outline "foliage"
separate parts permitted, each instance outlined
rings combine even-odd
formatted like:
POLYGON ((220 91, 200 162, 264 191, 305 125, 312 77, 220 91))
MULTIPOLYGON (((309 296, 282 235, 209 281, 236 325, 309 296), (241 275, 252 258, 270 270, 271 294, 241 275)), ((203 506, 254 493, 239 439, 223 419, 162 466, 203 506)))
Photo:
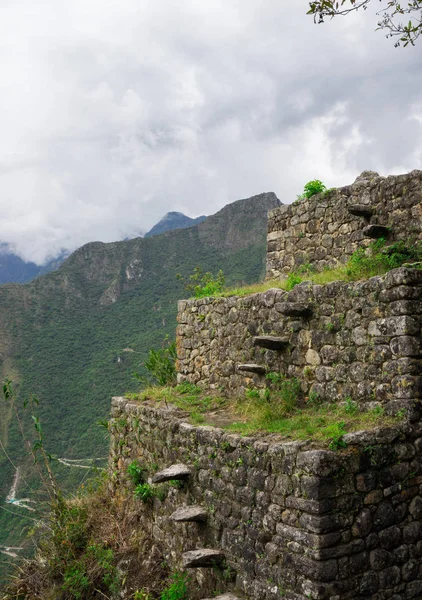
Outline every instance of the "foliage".
POLYGON ((308 199, 314 195, 321 193, 327 190, 327 189, 325 185, 322 181, 318 180, 311 180, 305 184, 303 193, 303 197, 308 199))
MULTIPOLYGON (((219 237, 219 227, 212 226, 213 244, 203 241, 196 228, 176 231, 173 235, 134 239, 118 244, 108 244, 96 249, 88 261, 80 250, 70 257, 60 269, 24 286, 4 285, 0 288, 2 365, 4 375, 17 382, 18 408, 23 412, 21 400, 33 394, 43 400, 36 412, 42 424, 42 433, 48 441, 48 451, 52 456, 72 458, 91 457, 105 467, 108 444, 103 431, 97 425, 98 421, 106 419, 110 410, 110 397, 136 389, 133 379, 134 370, 145 376, 149 373, 141 364, 148 360, 148 348, 157 348, 157 342, 167 334, 173 337, 176 325, 177 300, 185 295, 182 283, 176 279, 177 271, 187 276, 200 263, 204 270, 215 273, 222 268, 229 285, 243 285, 259 280, 265 271, 266 211, 258 212, 255 220, 250 218, 250 211, 240 212, 234 226, 233 244, 228 248, 219 237), (129 261, 142 255, 142 278, 127 279, 125 269, 129 261), (107 294, 110 287, 116 291, 116 302, 107 302, 107 294)), ((42 461, 39 451, 35 469, 31 464, 34 460, 27 456, 10 404, 2 403, 0 407, 0 438, 13 462, 22 468, 20 490, 33 500, 39 500, 39 478, 33 474, 42 461)), ((12 507, 13 515, 5 510, 0 511, 0 545, 29 546, 24 535, 32 513, 16 505, 12 507)), ((52 469, 64 492, 74 491, 87 475, 87 469, 71 468, 53 459, 52 469)), ((0 495, 4 498, 10 489, 15 471, 5 455, 0 451, 0 495)), ((0 562, 0 588, 5 578, 3 567, 10 559, 4 556, 0 562)), ((29 413, 22 416, 26 427, 31 419, 29 413)))
POLYGON ((170 342, 167 337, 163 342, 163 346, 157 350, 153 349, 149 349, 148 358, 144 365, 144 366, 148 372, 148 376, 143 376, 136 372, 134 374, 142 383, 147 385, 153 383, 160 385, 175 385, 176 381, 176 369, 175 365, 177 357, 176 346, 175 342, 170 342))
POLYGON ((220 269, 215 277, 211 272, 203 272, 201 268, 197 266, 189 277, 188 281, 186 282, 185 278, 179 274, 176 276, 180 279, 185 282, 185 289, 196 298, 208 297, 218 295, 223 291, 225 283, 225 277, 223 271, 220 269))
POLYGON ((380 238, 370 244, 368 251, 363 248, 359 248, 351 257, 346 266, 346 272, 349 278, 355 279, 365 277, 369 277, 382 274, 407 262, 418 261, 422 260, 422 245, 419 243, 408 243, 401 241, 387 245, 385 238, 380 238))
MULTIPOLYGON (((395 43, 396 47, 402 45, 407 46, 408 44, 415 45, 416 40, 422 34, 422 0, 405 0, 404 4, 398 0, 380 0, 383 4, 382 8, 377 14, 380 18, 377 29, 386 31, 386 37, 393 37, 397 39, 395 43), (409 21, 401 23, 400 18, 406 15, 410 15, 409 21)), ((361 9, 365 10, 369 4, 371 0, 313 0, 309 2, 310 9, 307 14, 313 14, 315 22, 322 23, 326 17, 333 17, 339 15, 346 15, 353 11, 361 9)))
POLYGON ((338 450, 347 447, 347 443, 343 440, 343 436, 346 432, 344 420, 339 422, 335 422, 327 427, 326 432, 328 436, 332 436, 329 445, 329 449, 334 450, 338 450))
POLYGON ((155 495, 155 490, 150 484, 146 483, 139 483, 135 488, 134 493, 135 497, 142 501, 144 504, 151 502, 155 495))
POLYGON ((138 460, 134 460, 128 465, 127 470, 128 475, 134 485, 136 486, 139 484, 144 482, 144 476, 145 468, 141 466, 138 460))
POLYGON ((302 278, 299 274, 299 273, 295 271, 291 271, 287 276, 285 286, 287 291, 291 291, 295 286, 302 282, 302 278))
POLYGON ((162 592, 161 596, 161 600, 187 600, 187 575, 183 573, 177 572, 171 575, 171 582, 169 586, 162 592))
POLYGON ((183 382, 176 386, 176 391, 181 394, 187 394, 196 395, 201 393, 201 388, 193 384, 186 381, 183 382))

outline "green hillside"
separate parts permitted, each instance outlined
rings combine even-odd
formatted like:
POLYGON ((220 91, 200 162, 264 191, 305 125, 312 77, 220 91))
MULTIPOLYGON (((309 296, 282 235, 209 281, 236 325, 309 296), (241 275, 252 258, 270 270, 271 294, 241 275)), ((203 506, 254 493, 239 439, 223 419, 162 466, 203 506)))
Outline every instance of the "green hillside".
MULTIPOLYGON (((254 282, 264 275, 266 226, 267 211, 279 203, 274 194, 264 194, 236 202, 192 228, 168 232, 162 235, 109 244, 91 243, 79 249, 56 271, 25 285, 0 285, 0 365, 2 376, 16 381, 21 399, 35 393, 41 401, 39 412, 44 425, 48 451, 60 458, 106 457, 108 448, 104 431, 97 423, 108 416, 111 396, 139 388, 133 375, 151 347, 159 347, 166 335, 173 337, 176 323, 177 300, 186 294, 176 274, 189 275, 196 266, 215 272, 222 268, 229 284, 254 282)), ((14 469, 4 454, 0 451, 0 546, 17 545, 22 538, 22 525, 33 525, 34 514, 4 502, 13 480, 14 469), (9 511, 24 515, 24 519, 13 516, 9 511)), ((14 464, 20 467, 22 476, 31 484, 33 467, 27 457, 9 408, 2 402, 0 410, 0 438, 14 464)), ((71 491, 86 475, 87 470, 68 467, 56 462, 55 467, 64 486, 71 491)), ((22 483, 16 497, 32 496, 22 483)), ((10 559, 0 553, 3 566, 10 559)))

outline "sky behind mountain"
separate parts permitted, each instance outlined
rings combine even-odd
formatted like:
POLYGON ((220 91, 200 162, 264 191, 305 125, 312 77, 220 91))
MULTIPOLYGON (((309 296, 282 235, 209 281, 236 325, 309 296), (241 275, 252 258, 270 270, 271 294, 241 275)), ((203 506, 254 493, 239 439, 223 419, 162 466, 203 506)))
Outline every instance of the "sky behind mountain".
POLYGON ((307 14, 307 0, 157 0, 88 0, 42 0, 4 0, 0 7, 0 87, 2 102, 0 117, 0 201, 2 224, 0 239, 26 260, 38 262, 92 240, 113 241, 150 228, 168 211, 180 211, 193 217, 213 213, 232 200, 271 190, 285 203, 293 201, 307 180, 320 177, 330 187, 351 183, 362 170, 371 169, 387 175, 422 167, 422 43, 414 48, 398 49, 380 32, 375 32, 377 18, 370 10, 316 26, 307 14))

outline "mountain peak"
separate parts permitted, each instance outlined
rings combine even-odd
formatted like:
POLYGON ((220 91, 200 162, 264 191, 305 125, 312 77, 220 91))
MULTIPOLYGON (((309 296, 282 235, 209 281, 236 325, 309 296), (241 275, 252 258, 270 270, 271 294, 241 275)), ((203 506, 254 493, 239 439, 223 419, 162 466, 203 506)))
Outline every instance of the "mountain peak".
POLYGON ((205 215, 195 218, 189 217, 180 212, 174 211, 170 211, 149 231, 145 234, 145 238, 161 234, 167 231, 187 228, 202 222, 206 217, 205 215))

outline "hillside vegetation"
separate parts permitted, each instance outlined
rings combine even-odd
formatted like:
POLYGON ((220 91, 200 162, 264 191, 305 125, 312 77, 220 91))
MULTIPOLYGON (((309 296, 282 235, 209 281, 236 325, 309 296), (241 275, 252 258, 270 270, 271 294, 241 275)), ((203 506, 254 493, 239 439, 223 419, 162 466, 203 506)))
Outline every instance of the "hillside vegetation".
MULTIPOLYGON (((39 412, 43 423, 49 452, 62 459, 107 457, 107 441, 98 421, 108 418, 111 397, 140 387, 133 377, 151 347, 158 347, 166 335, 173 336, 176 322, 177 300, 185 295, 184 284, 175 276, 179 273, 187 278, 196 266, 215 272, 222 268, 228 285, 252 283, 264 275, 267 211, 280 204, 274 194, 264 194, 231 204, 196 226, 144 239, 140 238, 111 244, 91 243, 74 252, 58 270, 25 285, 11 284, 0 286, 0 374, 17 382, 20 398, 36 394, 41 402, 39 412)), ((2 500, 0 515, 0 545, 18 545, 22 537, 22 525, 32 525, 33 513, 3 502, 13 482, 14 469, 2 451, 0 455, 0 496, 2 500), (23 519, 6 511, 24 515, 23 519)), ((21 468, 22 477, 30 480, 31 467, 8 406, 2 402, 0 406, 0 438, 14 464, 21 468)), ((72 489, 86 477, 86 469, 72 468, 54 460, 55 469, 65 488, 72 489)), ((17 497, 28 496, 28 491, 22 483, 18 488, 17 497)))

